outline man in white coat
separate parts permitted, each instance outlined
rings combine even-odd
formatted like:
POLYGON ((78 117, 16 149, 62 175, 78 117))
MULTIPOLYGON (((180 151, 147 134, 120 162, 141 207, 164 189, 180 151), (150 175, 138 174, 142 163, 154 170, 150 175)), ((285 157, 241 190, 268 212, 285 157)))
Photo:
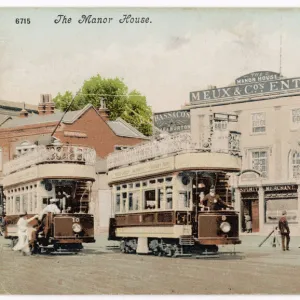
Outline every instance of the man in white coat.
POLYGON ((29 228, 28 224, 33 220, 36 218, 38 218, 38 214, 33 217, 29 219, 26 212, 25 212, 21 214, 20 213, 20 218, 17 223, 18 231, 18 241, 14 248, 12 249, 15 251, 22 251, 23 255, 28 254, 30 253, 29 244, 28 230, 29 228))
POLYGON ((53 198, 51 199, 50 200, 50 204, 47 205, 42 211, 39 216, 39 220, 42 220, 43 216, 44 215, 50 213, 57 214, 61 213, 61 212, 57 205, 58 200, 53 198))

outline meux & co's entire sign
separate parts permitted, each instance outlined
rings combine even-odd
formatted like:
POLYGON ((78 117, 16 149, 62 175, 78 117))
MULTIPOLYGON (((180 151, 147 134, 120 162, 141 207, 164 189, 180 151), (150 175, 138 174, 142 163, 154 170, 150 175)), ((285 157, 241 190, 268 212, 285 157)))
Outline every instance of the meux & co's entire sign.
POLYGON ((279 73, 277 73, 266 71, 261 72, 254 72, 243 76, 236 79, 236 85, 227 87, 211 89, 207 90, 191 92, 190 95, 190 102, 193 103, 200 101, 213 100, 241 97, 249 95, 254 95, 258 96, 259 94, 278 93, 284 91, 300 89, 300 77, 296 78, 292 78, 286 79, 282 78, 279 73))
POLYGON ((160 129, 161 130, 166 131, 170 133, 174 132, 178 132, 188 130, 190 130, 190 111, 188 110, 182 110, 178 111, 171 111, 160 113, 155 113, 154 116, 154 126, 160 129))

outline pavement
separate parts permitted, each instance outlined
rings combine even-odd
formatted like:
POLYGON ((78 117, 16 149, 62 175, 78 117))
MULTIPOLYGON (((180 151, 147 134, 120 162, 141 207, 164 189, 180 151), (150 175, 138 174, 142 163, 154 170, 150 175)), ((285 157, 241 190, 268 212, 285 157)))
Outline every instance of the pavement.
POLYGON ((265 237, 263 236, 241 236, 242 244, 235 246, 235 256, 233 246, 220 246, 220 257, 207 259, 157 257, 149 255, 121 254, 117 248, 118 242, 108 241, 106 233, 96 237, 96 244, 86 244, 83 253, 76 255, 47 255, 23 256, 9 248, 9 242, 0 236, 0 294, 15 295, 71 295, 78 294, 82 295, 107 294, 152 294, 156 295, 171 294, 204 294, 208 295, 215 294, 300 294, 299 280, 300 276, 300 237, 291 237, 291 251, 282 252, 280 247, 272 247, 270 239, 261 247, 257 246, 265 237))

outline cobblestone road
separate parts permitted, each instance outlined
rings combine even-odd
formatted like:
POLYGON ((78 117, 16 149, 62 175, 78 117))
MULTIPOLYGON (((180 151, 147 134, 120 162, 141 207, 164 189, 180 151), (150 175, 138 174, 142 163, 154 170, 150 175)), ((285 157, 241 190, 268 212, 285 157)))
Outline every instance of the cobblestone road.
MULTIPOLYGON (((233 294, 300 294, 299 280, 300 276, 300 250, 296 246, 289 252, 281 252, 279 248, 253 248, 234 258, 229 255, 225 255, 218 259, 209 260, 199 259, 160 258, 151 256, 127 255, 107 250, 102 246, 97 244, 89 245, 81 255, 60 255, 23 257, 20 253, 13 252, 8 246, 8 242, 0 236, 0 294, 233 294)), ((221 251, 228 251, 223 247, 221 251)))

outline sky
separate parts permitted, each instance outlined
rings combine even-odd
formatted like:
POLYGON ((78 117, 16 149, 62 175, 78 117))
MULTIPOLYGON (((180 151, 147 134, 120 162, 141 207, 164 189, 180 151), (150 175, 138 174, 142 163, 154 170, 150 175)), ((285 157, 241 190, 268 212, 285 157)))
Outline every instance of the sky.
POLYGON ((53 97, 68 90, 75 92, 81 87, 84 81, 98 74, 104 77, 123 78, 130 90, 136 89, 147 97, 147 102, 155 112, 180 109, 182 105, 189 102, 189 92, 206 89, 210 85, 221 87, 231 85, 239 76, 256 71, 269 71, 280 72, 280 35, 282 39, 282 75, 286 77, 300 77, 300 33, 300 9, 248 8, 139 8, 0 8, 0 99, 37 104, 42 93, 50 93, 53 97), (113 17, 111 24, 78 24, 83 14, 95 17, 113 17), (125 13, 137 17, 149 17, 151 24, 124 24, 118 23, 125 13), (73 20, 70 24, 55 24, 54 21, 60 13, 73 20), (15 24, 15 18, 30 18, 31 24, 15 24))

